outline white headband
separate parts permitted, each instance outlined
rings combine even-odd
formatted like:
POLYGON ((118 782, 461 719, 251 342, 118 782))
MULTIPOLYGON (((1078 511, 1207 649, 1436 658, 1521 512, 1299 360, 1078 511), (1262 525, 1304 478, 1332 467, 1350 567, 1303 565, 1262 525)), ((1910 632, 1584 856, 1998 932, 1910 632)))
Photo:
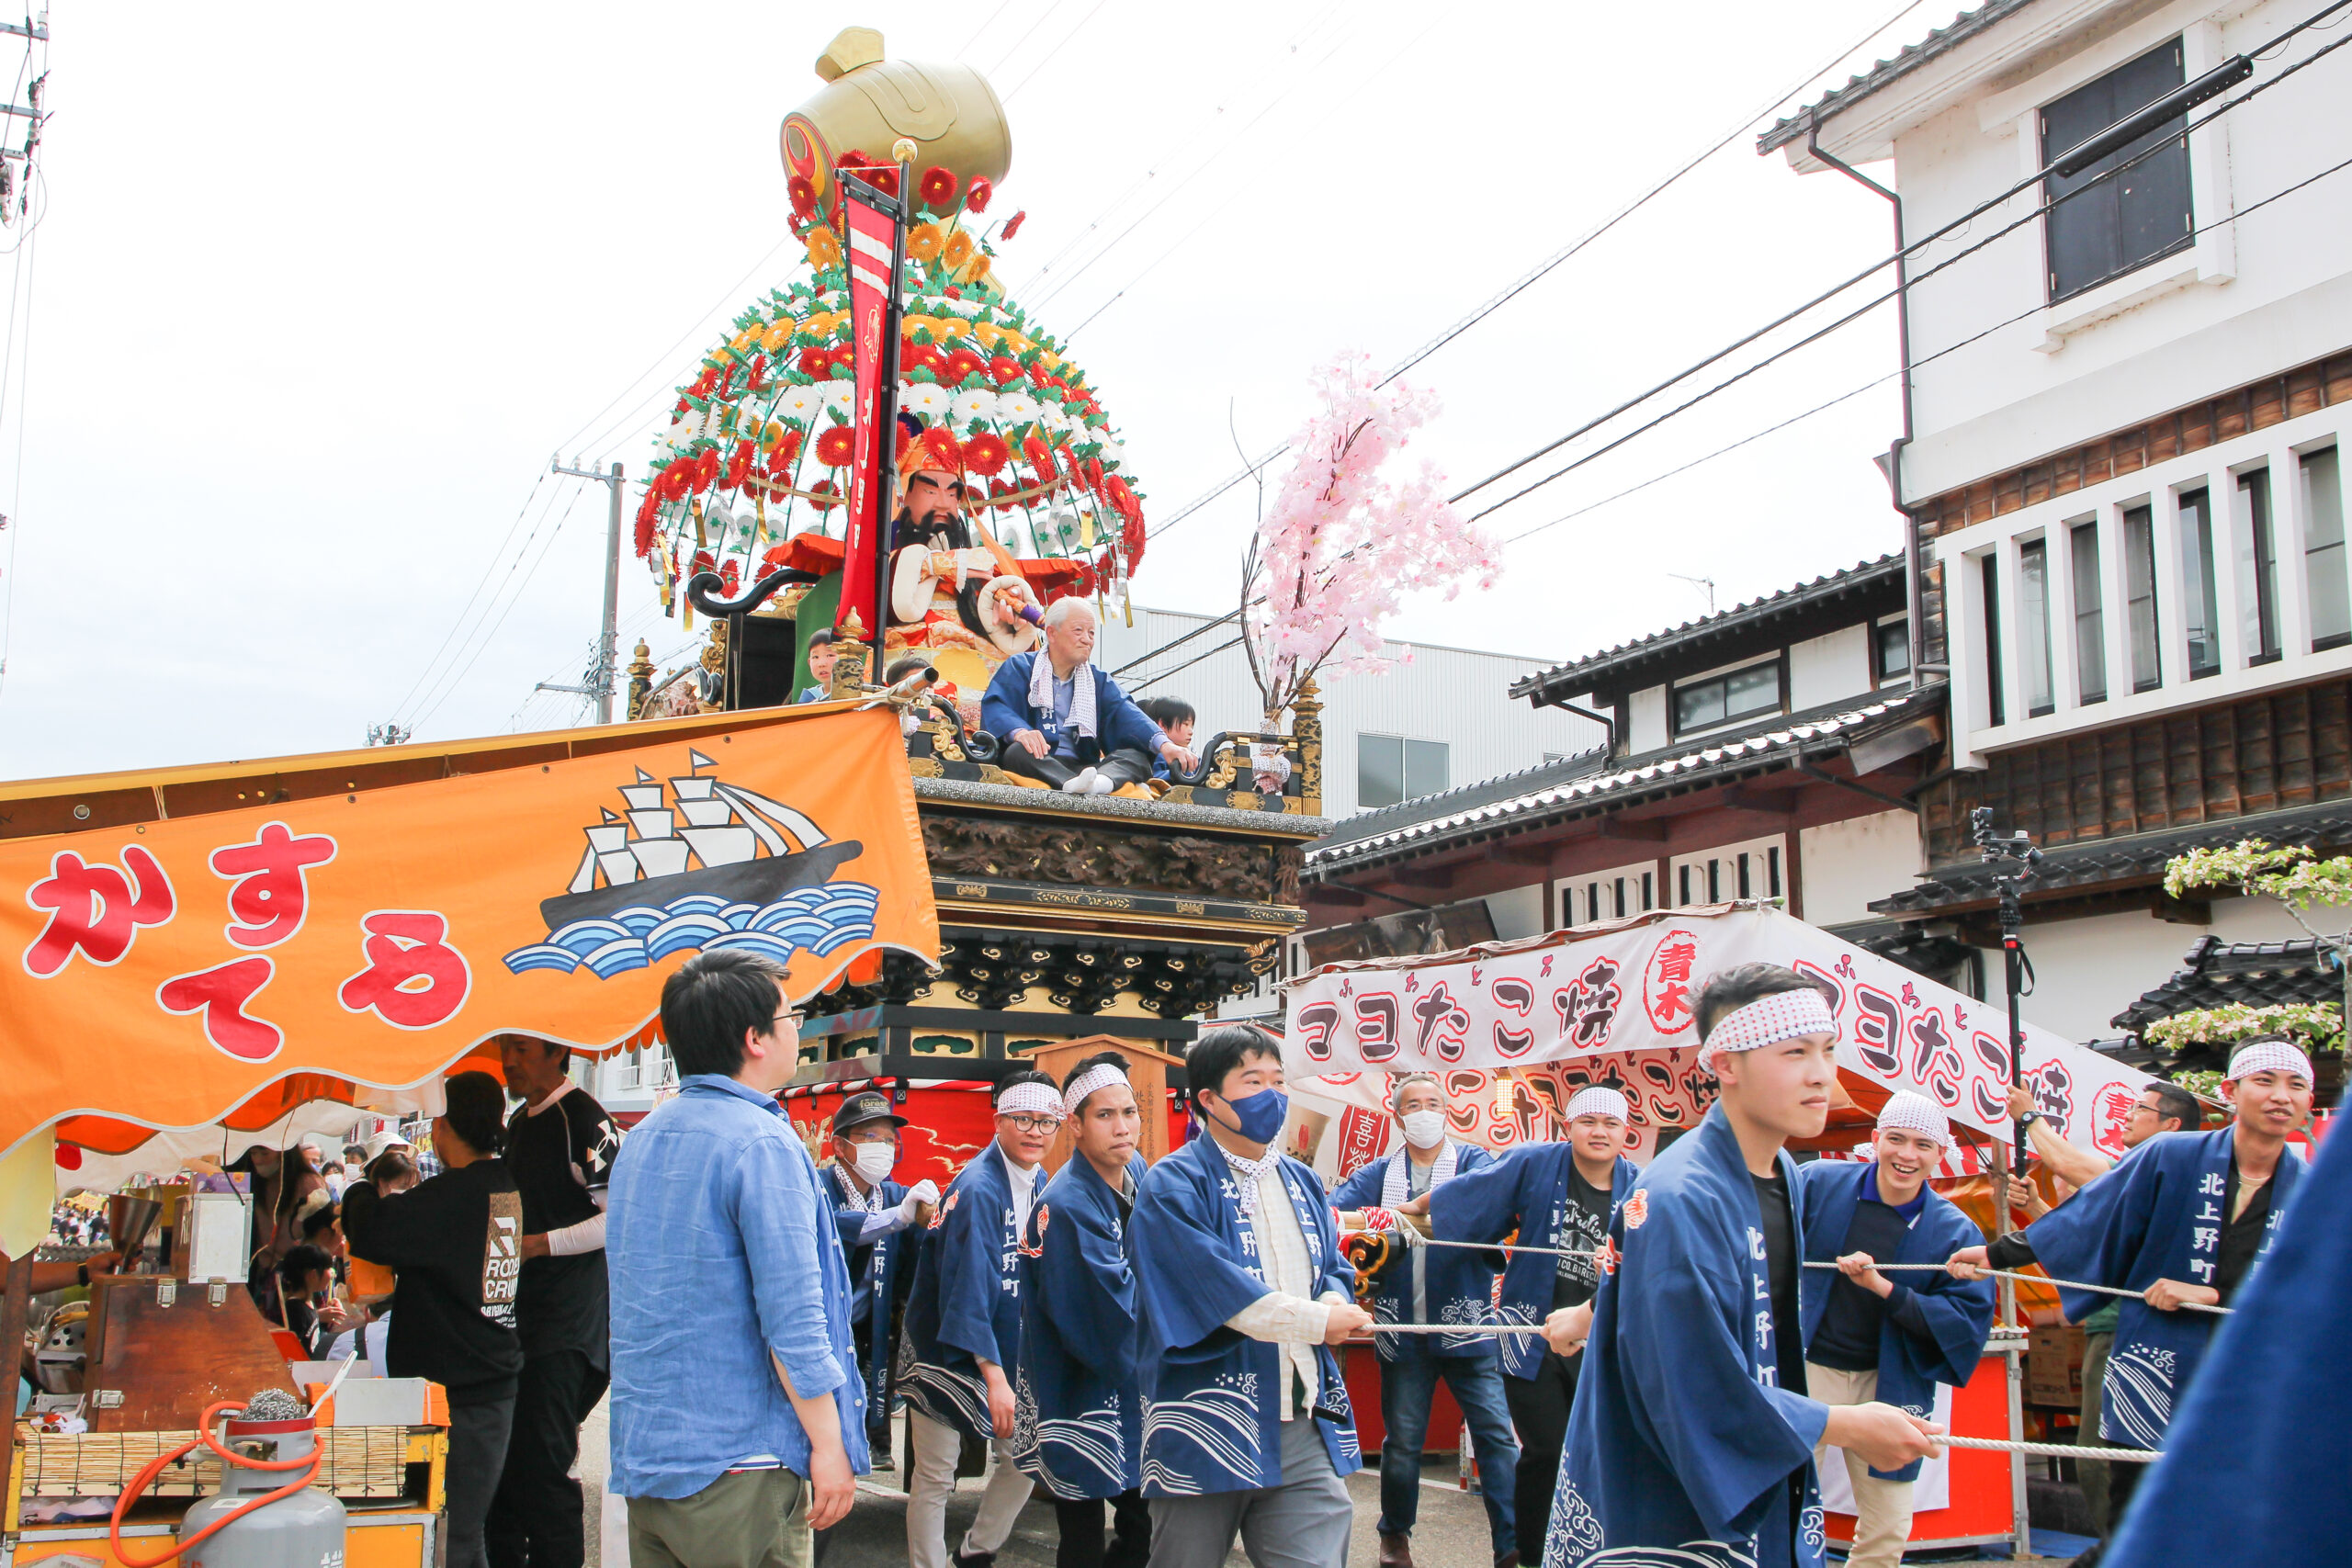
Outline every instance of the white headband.
POLYGON ((2314 1074, 2309 1058, 2301 1049, 2284 1041, 2260 1041, 2243 1045, 2231 1057, 2226 1077, 2233 1082, 2241 1081, 2252 1074, 2266 1071, 2284 1071, 2300 1077, 2306 1085, 2314 1083, 2314 1074))
POLYGON ((1893 1128, 1917 1133, 1935 1139, 1939 1144, 1949 1146, 1951 1142, 1948 1117, 1939 1108, 1924 1097, 1908 1091, 1901 1091, 1891 1095, 1877 1115, 1876 1126, 1882 1130, 1893 1128))
POLYGON ((1128 1083, 1127 1076, 1113 1064, 1100 1063, 1081 1073, 1068 1085, 1062 1093, 1061 1109, 1064 1116, 1074 1116, 1089 1095, 1109 1085, 1128 1083))
POLYGON ((1625 1097, 1616 1089, 1593 1084, 1579 1090, 1568 1102, 1563 1114, 1563 1121, 1571 1122, 1585 1114, 1598 1114, 1612 1117, 1622 1122, 1629 1120, 1629 1107, 1625 1097))
POLYGON ((1819 990, 1809 985, 1800 988, 1770 994, 1719 1018, 1700 1049, 1699 1065, 1709 1069, 1717 1055, 1751 1051, 1792 1038, 1817 1033, 1836 1033, 1837 1026, 1827 1002, 1819 990))
POLYGON ((1063 1113, 1062 1097, 1047 1084, 1025 1082, 1011 1087, 995 1103, 995 1115, 1034 1114, 1048 1115, 1059 1118, 1063 1113))

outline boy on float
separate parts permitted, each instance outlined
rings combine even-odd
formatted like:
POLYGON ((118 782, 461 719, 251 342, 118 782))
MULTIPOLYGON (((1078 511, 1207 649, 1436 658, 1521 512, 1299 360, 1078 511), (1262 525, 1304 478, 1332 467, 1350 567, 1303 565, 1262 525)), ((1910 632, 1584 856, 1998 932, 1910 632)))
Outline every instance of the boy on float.
POLYGON ((1701 1065, 1719 1079, 1719 1097, 1697 1129, 1652 1160, 1612 1222, 1613 1269, 1599 1291, 1551 1515, 1546 1568, 1641 1560, 1669 1551, 1690 1562, 1771 1568, 1820 1568, 1825 1543, 1812 1452, 1826 1440, 1885 1471, 1939 1453, 1936 1426, 1881 1402, 1832 1407, 1808 1396, 1799 1320, 1804 1229, 1792 1200, 1795 1167, 1781 1148, 1786 1139, 1818 1136, 1830 1109, 1837 1028, 1829 1002, 1812 979, 1780 965, 1748 963, 1713 976, 1695 1000, 1701 1065))
POLYGON ((1223 1568, 1237 1536, 1258 1568, 1345 1563, 1353 1510, 1342 1478, 1361 1467, 1355 1426, 1334 1348, 1374 1320, 1352 1301, 1353 1270, 1339 1251, 1336 1222, 1319 1178, 1276 1148, 1289 1109, 1278 1045, 1264 1032, 1246 1024, 1207 1029, 1187 1053, 1188 1098, 1204 1134, 1148 1170, 1135 1215, 1135 1253, 1143 1307, 1142 1351, 1149 1414, 1144 1438, 1143 1487, 1153 1518, 1151 1568, 1223 1568))
POLYGON ((1016 1381, 1015 1461, 1053 1497, 1059 1531, 1057 1568, 1143 1568, 1149 1551, 1151 1520, 1140 1491, 1143 1409, 1136 1358, 1136 1282, 1132 1258, 1132 1213, 1147 1166, 1136 1152, 1143 1117, 1128 1078, 1128 1060, 1106 1051, 1074 1065, 1061 1087, 1065 1122, 1072 1131, 1070 1156, 1034 1206, 1022 1249, 1023 1319, 1016 1381), (1102 1503, 1109 1499, 1116 1535, 1106 1549, 1102 1503))
POLYGON ((1446 1240, 1498 1242, 1515 1231, 1524 1247, 1561 1251, 1514 1250, 1504 1273, 1497 1317, 1505 1323, 1547 1324, 1558 1314, 1565 1329, 1557 1348, 1532 1335, 1501 1337, 1500 1361, 1507 1404, 1521 1446, 1513 1491, 1517 1556, 1531 1567, 1543 1558, 1554 1491, 1577 1386, 1590 1301, 1600 1281, 1598 1259, 1616 1209, 1632 1191, 1640 1168, 1623 1154, 1629 1140, 1627 1100, 1618 1089, 1594 1084, 1578 1090, 1565 1107, 1566 1140, 1521 1146, 1480 1169, 1471 1170, 1433 1196, 1429 1208, 1434 1235, 1446 1240))
POLYGON ((913 1361, 899 1387, 910 1411, 907 1531, 911 1568, 986 1568, 1008 1537, 1034 1483, 1013 1461, 1015 1400, 1011 1379, 1018 1362, 1021 1326, 1020 1241, 1029 1221, 1042 1161, 1062 1120, 1062 1098, 1044 1073, 1023 1069, 1003 1079, 994 1089, 996 1137, 952 1182, 922 1247, 904 1322, 913 1361), (993 1463, 977 1516, 961 1546, 951 1552, 946 1541, 946 1506, 954 1489, 962 1440, 967 1437, 990 1446, 993 1463))
MULTIPOLYGON (((2100 1436, 2110 1448, 2163 1450, 2171 1413, 2180 1405, 2221 1318, 2184 1308, 2189 1303, 2225 1306, 2270 1245, 2305 1166, 2286 1139, 2309 1122, 2312 1106, 2312 1066, 2301 1049, 2282 1036, 2245 1041, 2233 1051, 2222 1089, 2237 1112, 2231 1125, 2211 1133, 2172 1133, 2149 1139, 2114 1169, 2020 1232, 1954 1251, 1951 1272, 1970 1279, 1984 1267, 2012 1270, 2038 1261, 2051 1276, 2141 1292, 2140 1299, 2123 1299, 2103 1387, 2100 1436)), ((2109 1467, 2109 1540, 2120 1534, 2130 1502, 2148 1466, 2118 1461, 2109 1467)), ((2062 1307, 2076 1322, 2112 1297, 2062 1290, 2062 1307)))
MULTIPOLYGON (((1413 1568, 1409 1540, 1417 1517, 1422 1454, 1436 1382, 1442 1376, 1472 1429, 1497 1568, 1513 1568, 1519 1561, 1512 1508, 1519 1451, 1506 1399, 1493 1335, 1394 1335, 1378 1336, 1384 1439, 1380 1461, 1379 1568, 1413 1568)), ((1446 1099, 1436 1076, 1408 1071, 1391 1085, 1392 1113, 1403 1135, 1403 1147, 1358 1169, 1331 1196, 1336 1209, 1425 1214, 1436 1190, 1496 1162, 1487 1150, 1445 1138, 1446 1099)), ((1393 1251, 1379 1274, 1373 1303, 1376 1320, 1383 1323, 1480 1325, 1487 1322, 1495 1272, 1487 1256, 1464 1249, 1411 1247, 1401 1224, 1388 1225, 1393 1251)))
MULTIPOLYGON (((1808 1394, 1832 1406, 1884 1402, 1923 1420, 1934 1417, 1936 1383, 1962 1388, 1976 1371, 1996 1305, 1989 1281, 1959 1281, 1947 1272, 1880 1273, 1877 1263, 1933 1264, 1983 1235, 1973 1220, 1927 1185, 1951 1144, 1950 1122, 1941 1109, 1919 1094, 1892 1094, 1878 1114, 1871 1162, 1817 1161, 1797 1168, 1796 1205, 1808 1262, 1836 1263, 1838 1269, 1806 1269, 1801 1285, 1808 1394)), ((1854 1460, 1847 1463, 1857 1520, 1848 1568, 1895 1568, 1910 1534, 1918 1461, 1887 1472, 1854 1460)), ((1817 1467, 1827 1444, 1815 1448, 1817 1467)))

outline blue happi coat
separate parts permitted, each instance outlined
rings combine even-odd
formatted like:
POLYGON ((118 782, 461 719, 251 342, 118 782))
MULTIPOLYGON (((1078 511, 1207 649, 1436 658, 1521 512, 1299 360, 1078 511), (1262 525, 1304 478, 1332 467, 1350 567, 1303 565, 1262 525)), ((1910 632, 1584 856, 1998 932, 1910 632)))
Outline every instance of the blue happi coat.
MULTIPOLYGON (((1887 1276, 1916 1297, 1935 1340, 1927 1344, 1886 1315, 1882 1319, 1876 1398, 1924 1419, 1934 1419, 1934 1384, 1965 1387, 1981 1360, 1996 1304, 1992 1280, 1962 1281, 1946 1272, 1919 1270, 1887 1276)), ((1874 1167, 1866 1162, 1818 1161, 1798 1168, 1793 1201, 1806 1237, 1804 1256, 1808 1261, 1834 1261, 1844 1250, 1844 1241, 1874 1167)), ((1942 1196, 1929 1190, 1895 1255, 1874 1262, 1943 1264, 1956 1250, 1983 1244, 1983 1233, 1973 1221, 1942 1196)), ((1833 1269, 1806 1269, 1801 1280, 1803 1335, 1809 1350, 1825 1315, 1834 1284, 1842 1276, 1833 1269)), ((1870 1471, 1880 1479, 1915 1481, 1923 1461, 1916 1461, 1895 1472, 1870 1471)))
MULTIPOLYGON (((1495 1269, 1488 1255, 1460 1248, 1413 1249, 1393 1237, 1388 1260, 1380 1271, 1372 1304, 1377 1322, 1413 1323, 1413 1261, 1424 1258, 1424 1297, 1430 1323, 1476 1325, 1488 1321, 1495 1269)), ((1362 1166, 1331 1196, 1331 1207, 1343 1210, 1381 1207, 1394 1210, 1408 1201, 1408 1149, 1362 1166)), ((1492 1358, 1495 1337, 1476 1336, 1387 1335, 1377 1337, 1377 1352, 1384 1361, 1432 1356, 1492 1358)), ((1487 1150, 1448 1141, 1442 1145, 1430 1170, 1430 1191, 1448 1187, 1457 1179, 1496 1163, 1487 1150)))
POLYGON ((977 1363, 983 1359, 1003 1368, 1009 1380, 1018 1362, 1021 1317, 1018 1221, 1001 1149, 993 1142, 953 1180, 930 1224, 921 1250, 904 1322, 914 1355, 899 1390, 907 1405, 979 1441, 993 1436, 984 1381, 977 1363))
POLYGON ((2278 1565, 2340 1562, 2352 1534, 2352 1488, 2345 1484, 2340 1443, 2344 1400, 2340 1361, 2352 1337, 2352 1139, 2338 1133, 2324 1143, 2277 1231, 2272 1256, 2249 1276, 2230 1303, 2237 1310, 2215 1329, 2210 1353, 2229 1375, 2199 1379, 2179 1403, 2162 1459, 2142 1483, 2104 1561, 2112 1568, 2150 1568, 2180 1563, 2218 1564, 2255 1560, 2278 1565))
MULTIPOLYGON (((1441 1239, 1495 1242, 1517 1229, 1519 1241, 1531 1247, 1556 1247, 1569 1200, 1566 1183, 1574 1172, 1572 1146, 1563 1142, 1525 1145, 1446 1184, 1431 1201, 1432 1233, 1441 1239)), ((1547 1252, 1517 1251, 1510 1255, 1494 1316, 1500 1322, 1541 1325, 1552 1311, 1559 1258, 1547 1252)), ((1524 1379, 1537 1375, 1547 1346, 1539 1336, 1518 1335, 1500 1338, 1500 1357, 1505 1374, 1524 1379)), ((1616 1159, 1611 1184, 1612 1216, 1631 1193, 1642 1170, 1622 1155, 1616 1159)))
MULTIPOLYGON (((1118 1196, 1087 1159, 1073 1155, 1035 1203, 1022 1249, 1023 1317, 1016 1393, 1015 1463, 1059 1499, 1110 1498, 1141 1484, 1143 1401, 1137 1367, 1137 1293, 1129 1226, 1122 1223, 1118 1196)), ((1126 1176, 1137 1190, 1148 1168, 1140 1157, 1131 1160, 1126 1176)))
MULTIPOLYGON (((2228 1173, 2234 1151, 2234 1131, 2160 1134, 2023 1233, 2050 1275, 2143 1292, 2159 1278, 2208 1286, 2215 1282, 2228 1173)), ((2123 1298, 2103 1385, 2101 1434, 2107 1440, 2161 1450, 2174 1407, 2192 1380, 2219 1320, 2212 1314, 2189 1311, 2163 1312, 2136 1298, 2123 1298)), ((2304 1166, 2290 1150, 2282 1155, 2271 1181, 2268 1213, 2258 1258, 2267 1256, 2304 1166)), ((2080 1292, 2061 1292, 2066 1315, 2075 1322, 2117 1298, 2080 1292)))
MULTIPOLYGON (((823 1194, 836 1210, 837 1226, 851 1278, 852 1337, 865 1381, 869 1418, 879 1424, 890 1410, 891 1318, 912 1277, 910 1257, 916 1239, 902 1230, 888 1233, 868 1245, 862 1240, 863 1226, 871 1213, 857 1204, 850 1180, 836 1163, 820 1168, 823 1194), (858 1322, 862 1303, 867 1316, 858 1322)), ((909 1190, 887 1179, 877 1185, 884 1209, 896 1207, 909 1190)))
MULTIPOLYGON (((1146 1406, 1142 1485, 1146 1496, 1182 1496, 1273 1486, 1281 1477, 1281 1409, 1287 1393, 1280 1348, 1226 1327, 1226 1321, 1268 1292, 1267 1265, 1255 1255, 1255 1232, 1239 1213, 1238 1185, 1214 1139, 1202 1135, 1151 1168, 1144 1182, 1132 1225, 1140 1299, 1146 1406)), ((1261 1181, 1259 1201, 1290 1201, 1307 1249, 1316 1299, 1332 1292, 1352 1298, 1353 1270, 1339 1251, 1336 1224, 1320 1181, 1310 1168, 1285 1156, 1279 1163, 1282 1194, 1261 1181)), ((1334 1352, 1316 1347, 1320 1385, 1310 1401, 1335 1473, 1344 1477, 1362 1466, 1353 1417, 1334 1352)))
MULTIPOLYGON (((1774 1325, 1758 1200, 1740 1147, 1719 1102, 1695 1130, 1654 1158, 1617 1213, 1611 1237, 1622 1257, 1600 1287, 1555 1492, 1543 1568, 1668 1563, 1703 1568, 1822 1568, 1826 1538, 1811 1454, 1826 1427, 1827 1406, 1777 1384, 1777 1334, 1800 1328, 1774 1325)), ((1794 1202, 1793 1161, 1777 1156, 1782 1179, 1790 1185, 1796 1250, 1804 1255, 1804 1223, 1794 1202)))

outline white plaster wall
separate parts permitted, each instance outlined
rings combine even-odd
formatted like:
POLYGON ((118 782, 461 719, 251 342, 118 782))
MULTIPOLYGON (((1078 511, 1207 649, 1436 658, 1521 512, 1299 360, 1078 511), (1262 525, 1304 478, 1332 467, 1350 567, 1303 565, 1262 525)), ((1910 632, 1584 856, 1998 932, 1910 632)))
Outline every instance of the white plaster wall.
MULTIPOLYGON (((2108 299, 2104 312, 2080 299, 2047 310, 2042 221, 2038 218, 1916 286, 1911 296, 1917 439, 1905 457, 1906 495, 1921 499, 2329 353, 2352 342, 2352 203, 2331 177, 2243 217, 2235 215, 2352 154, 2352 118, 2342 111, 2351 75, 2331 58, 2226 115, 2191 138, 2192 193, 2200 241, 2191 255, 2167 258, 2093 293, 2108 299)), ((2185 39, 2185 74, 2192 80, 2230 53, 2259 44, 2310 11, 2310 6, 2270 0, 2209 20, 2212 0, 2180 0, 2156 8, 2116 7, 2122 23, 2102 25, 1972 89, 1957 102, 1895 138, 1895 165, 1910 234, 1924 235, 2032 172, 2040 154, 2030 117, 2042 105, 2172 36, 2185 39)), ((1917 255, 1914 275, 1928 270, 2040 202, 2030 192, 1917 255)), ((2257 69, 2257 83, 2326 40, 2309 33, 2257 69)))
POLYGON ((1804 920, 1815 926, 1834 926, 1876 919, 1867 905, 1909 885, 1923 864, 1917 816, 1905 810, 1891 810, 1827 825, 1801 829, 1798 834, 1800 876, 1804 920))
POLYGON ((1645 753, 1666 746, 1668 740, 1667 698, 1667 687, 1660 685, 1636 691, 1628 698, 1627 750, 1634 754, 1645 753))
POLYGON ((1871 692, 1870 626, 1860 624, 1838 629, 1825 636, 1793 643, 1788 648, 1790 711, 1803 712, 1871 692))

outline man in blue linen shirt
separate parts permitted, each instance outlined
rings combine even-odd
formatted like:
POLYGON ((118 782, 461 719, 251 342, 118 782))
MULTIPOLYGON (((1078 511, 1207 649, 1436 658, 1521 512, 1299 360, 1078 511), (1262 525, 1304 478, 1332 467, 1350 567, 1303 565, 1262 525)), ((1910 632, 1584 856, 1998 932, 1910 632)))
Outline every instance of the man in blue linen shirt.
POLYGON ((863 1392, 849 1336, 850 1283, 831 1205, 821 1199, 815 1165, 773 1097, 796 1070, 798 1033, 779 964, 737 949, 697 953, 663 985, 662 1027, 682 1077, 679 1095, 650 1114, 625 1140, 611 1176, 606 1247, 612 1322, 611 1489, 628 1499, 630 1559, 636 1568, 805 1568, 812 1557, 811 1533, 844 1517, 868 1461, 863 1392))
POLYGON ((1003 743, 999 761, 1008 770, 1071 794, 1103 794, 1150 778, 1155 755, 1173 768, 1189 771, 1195 766, 1194 754, 1168 737, 1108 675, 1091 665, 1097 635, 1095 614, 1084 599, 1069 596, 1056 601, 1044 611, 1044 647, 1008 658, 992 678, 981 703, 982 726, 1003 743))

